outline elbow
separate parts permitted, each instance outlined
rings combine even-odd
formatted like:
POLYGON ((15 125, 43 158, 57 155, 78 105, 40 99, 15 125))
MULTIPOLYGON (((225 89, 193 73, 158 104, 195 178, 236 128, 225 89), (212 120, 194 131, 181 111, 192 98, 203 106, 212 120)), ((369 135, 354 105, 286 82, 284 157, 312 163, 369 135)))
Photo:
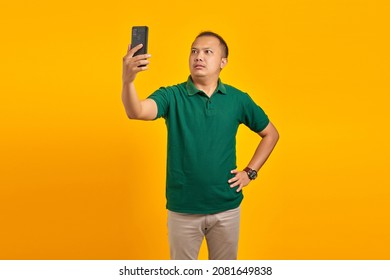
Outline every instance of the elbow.
POLYGON ((278 131, 276 129, 275 131, 274 140, 275 138, 274 142, 275 140, 275 144, 279 141, 280 135, 278 131))
POLYGON ((137 118, 132 114, 127 113, 127 115, 128 119, 133 120, 137 118))
POLYGON ((278 131, 271 122, 263 131, 262 131, 257 134, 259 134, 261 138, 266 139, 271 144, 276 145, 276 144, 279 140, 280 136, 278 131))
POLYGON ((265 140, 266 138, 266 140, 270 145, 275 146, 279 140, 280 136, 278 131, 277 130, 274 126, 271 126, 269 130, 268 129, 266 133, 261 133, 260 136, 265 140))
POLYGON ((139 114, 137 114, 134 112, 126 111, 126 116, 127 114, 128 119, 132 120, 136 120, 140 119, 138 115, 139 114))
POLYGON ((277 132, 276 128, 272 134, 271 138, 274 144, 274 146, 276 145, 279 140, 280 136, 278 130, 277 132))

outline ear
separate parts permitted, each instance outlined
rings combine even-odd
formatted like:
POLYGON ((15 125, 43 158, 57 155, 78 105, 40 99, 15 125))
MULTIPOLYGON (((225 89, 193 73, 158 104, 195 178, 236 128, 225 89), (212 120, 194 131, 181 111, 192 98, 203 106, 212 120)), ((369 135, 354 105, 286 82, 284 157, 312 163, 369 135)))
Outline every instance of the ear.
POLYGON ((220 66, 221 70, 226 66, 228 62, 227 58, 223 58, 222 57, 220 66))

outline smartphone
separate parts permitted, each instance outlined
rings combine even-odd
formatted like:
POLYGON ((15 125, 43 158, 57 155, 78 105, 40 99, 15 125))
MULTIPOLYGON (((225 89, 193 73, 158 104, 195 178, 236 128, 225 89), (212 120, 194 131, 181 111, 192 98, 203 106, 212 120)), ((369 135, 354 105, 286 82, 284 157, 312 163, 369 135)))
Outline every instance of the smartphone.
POLYGON ((134 54, 134 56, 142 54, 147 54, 148 40, 148 27, 146 26, 133 26, 132 29, 132 35, 131 44, 131 48, 133 48, 139 44, 143 44, 143 47, 134 54))

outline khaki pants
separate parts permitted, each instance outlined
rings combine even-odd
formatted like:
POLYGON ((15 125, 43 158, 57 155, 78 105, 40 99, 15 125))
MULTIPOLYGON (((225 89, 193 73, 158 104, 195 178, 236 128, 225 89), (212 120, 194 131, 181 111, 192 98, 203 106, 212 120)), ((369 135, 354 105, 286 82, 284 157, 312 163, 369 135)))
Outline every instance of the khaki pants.
POLYGON ((233 260, 237 259, 238 242, 240 218, 240 208, 238 208, 214 214, 189 214, 173 212, 168 210, 168 232, 170 247, 170 256, 172 260, 190 260, 197 259, 202 241, 205 236, 210 260, 233 260))

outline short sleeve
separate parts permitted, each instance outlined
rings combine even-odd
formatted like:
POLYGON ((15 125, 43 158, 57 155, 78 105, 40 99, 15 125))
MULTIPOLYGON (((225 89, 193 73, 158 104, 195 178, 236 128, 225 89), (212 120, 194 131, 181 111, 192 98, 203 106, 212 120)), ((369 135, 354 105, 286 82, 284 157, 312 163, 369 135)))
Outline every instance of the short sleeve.
POLYGON ((247 93, 244 93, 242 102, 242 106, 241 123, 245 124, 248 127, 253 131, 257 133, 260 132, 266 128, 269 123, 269 121, 268 117, 260 106, 257 105, 247 93))
POLYGON ((167 115, 169 108, 169 89, 165 87, 161 87, 149 96, 148 98, 153 100, 156 102, 158 110, 157 115, 155 119, 162 117, 164 117, 167 115))

